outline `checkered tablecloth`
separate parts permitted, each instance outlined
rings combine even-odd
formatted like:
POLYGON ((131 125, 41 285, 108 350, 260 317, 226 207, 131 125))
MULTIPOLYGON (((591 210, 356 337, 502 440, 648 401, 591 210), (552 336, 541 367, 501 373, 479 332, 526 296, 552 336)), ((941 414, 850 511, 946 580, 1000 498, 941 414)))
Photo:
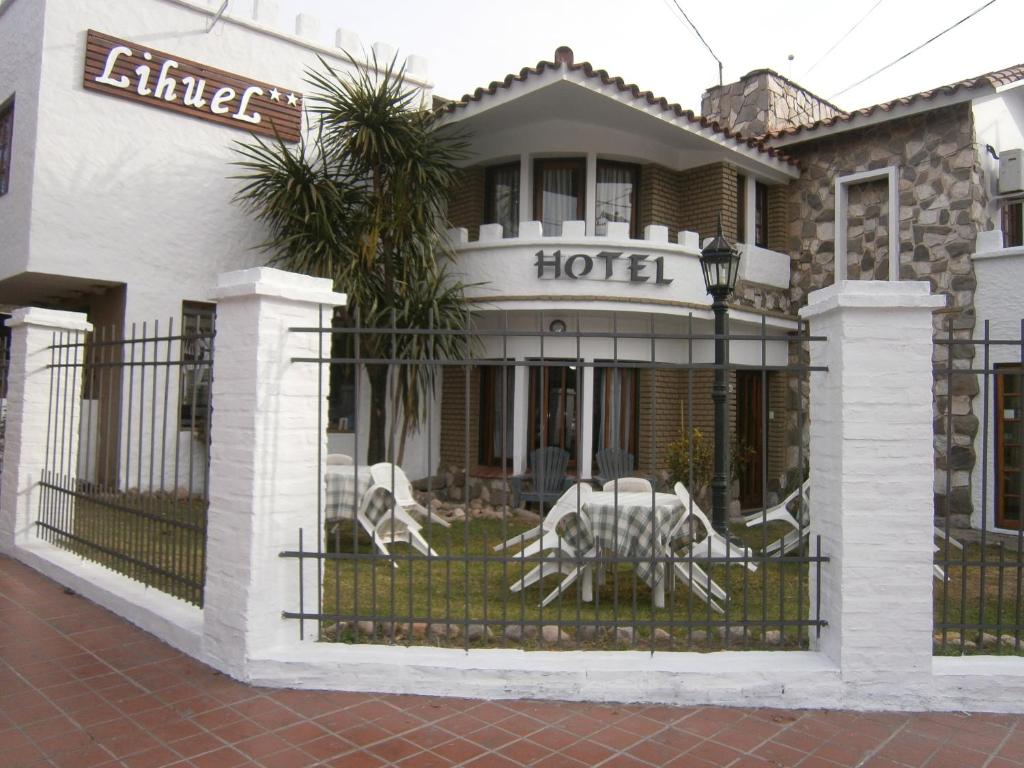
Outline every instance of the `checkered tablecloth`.
POLYGON ((613 553, 621 558, 638 559, 635 565, 638 576, 652 586, 661 582, 665 574, 665 563, 651 563, 652 556, 667 557, 671 554, 668 537, 683 512, 683 504, 675 494, 661 493, 654 494, 652 510, 652 494, 648 492, 596 492, 585 498, 583 511, 589 521, 589 526, 579 526, 575 514, 566 520, 565 535, 581 554, 596 546, 606 553, 613 553))
MULTIPOLYGON (((325 520, 330 521, 345 519, 350 520, 355 519, 364 495, 373 486, 373 480, 368 467, 360 467, 357 472, 354 466, 328 466, 324 475, 325 489, 325 520)), ((374 494, 373 501, 367 513, 372 523, 376 524, 385 519, 391 508, 391 497, 388 492, 381 490, 374 494)))

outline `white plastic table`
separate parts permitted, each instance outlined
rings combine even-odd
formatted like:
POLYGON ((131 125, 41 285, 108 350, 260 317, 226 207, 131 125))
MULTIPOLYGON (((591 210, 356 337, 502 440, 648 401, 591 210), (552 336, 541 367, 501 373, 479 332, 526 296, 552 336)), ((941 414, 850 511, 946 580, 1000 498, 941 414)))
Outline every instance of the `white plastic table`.
POLYGON ((669 535, 684 512, 683 502, 673 493, 624 492, 595 492, 587 497, 583 506, 591 525, 591 531, 575 529, 583 552, 596 543, 599 548, 610 551, 621 557, 633 560, 638 576, 651 586, 654 605, 659 608, 665 607, 665 562, 651 563, 653 557, 667 557, 671 555, 669 535))

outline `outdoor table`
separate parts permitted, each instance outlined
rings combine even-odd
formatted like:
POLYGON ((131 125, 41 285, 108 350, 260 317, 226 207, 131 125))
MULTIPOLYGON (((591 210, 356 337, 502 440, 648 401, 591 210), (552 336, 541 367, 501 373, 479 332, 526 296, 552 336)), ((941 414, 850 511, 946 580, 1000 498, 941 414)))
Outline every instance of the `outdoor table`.
POLYGON ((669 535, 684 512, 683 502, 674 494, 643 492, 595 492, 588 496, 583 503, 583 510, 590 522, 589 530, 570 521, 567 533, 570 539, 575 538, 579 546, 578 551, 587 551, 596 544, 600 548, 633 561, 638 576, 651 586, 654 606, 664 608, 666 564, 662 562, 652 563, 651 557, 667 557, 671 555, 669 535))
MULTIPOLYGON (((324 474, 325 492, 325 520, 329 522, 340 520, 354 520, 362 502, 364 494, 374 485, 369 466, 356 467, 349 465, 328 465, 324 474)), ((391 496, 385 492, 378 492, 366 513, 372 523, 377 524, 386 517, 390 509, 391 496)))

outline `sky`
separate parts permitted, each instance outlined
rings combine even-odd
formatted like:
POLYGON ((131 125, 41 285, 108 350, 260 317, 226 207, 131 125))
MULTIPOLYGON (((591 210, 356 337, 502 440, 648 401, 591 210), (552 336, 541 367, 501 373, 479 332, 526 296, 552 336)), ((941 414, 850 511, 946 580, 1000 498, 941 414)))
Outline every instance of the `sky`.
MULTIPOLYGON (((752 69, 770 67, 846 110, 865 106, 1024 62, 1024 0, 996 0, 959 26, 864 84, 842 91, 992 1, 988 0, 639 0, 517 0, 513 3, 461 0, 277 0, 279 26, 291 29, 296 12, 309 13, 320 18, 320 42, 333 45, 335 29, 340 26, 357 33, 367 48, 376 40, 391 44, 402 53, 425 56, 436 95, 455 98, 543 59, 551 59, 557 45, 570 45, 577 61, 585 61, 698 112, 702 91, 718 82, 718 64, 681 15, 685 11, 723 65, 725 83, 733 81, 752 69)), ((255 0, 230 0, 229 13, 246 14, 255 0)))

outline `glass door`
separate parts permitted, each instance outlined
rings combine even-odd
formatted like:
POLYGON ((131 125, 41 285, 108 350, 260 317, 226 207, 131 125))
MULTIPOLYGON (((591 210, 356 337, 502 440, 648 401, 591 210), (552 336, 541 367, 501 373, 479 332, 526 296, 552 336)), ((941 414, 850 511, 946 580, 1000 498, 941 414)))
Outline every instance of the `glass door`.
POLYGON ((534 366, 530 368, 529 385, 529 450, 557 445, 570 453, 570 468, 575 466, 577 443, 578 378, 576 365, 534 366))

